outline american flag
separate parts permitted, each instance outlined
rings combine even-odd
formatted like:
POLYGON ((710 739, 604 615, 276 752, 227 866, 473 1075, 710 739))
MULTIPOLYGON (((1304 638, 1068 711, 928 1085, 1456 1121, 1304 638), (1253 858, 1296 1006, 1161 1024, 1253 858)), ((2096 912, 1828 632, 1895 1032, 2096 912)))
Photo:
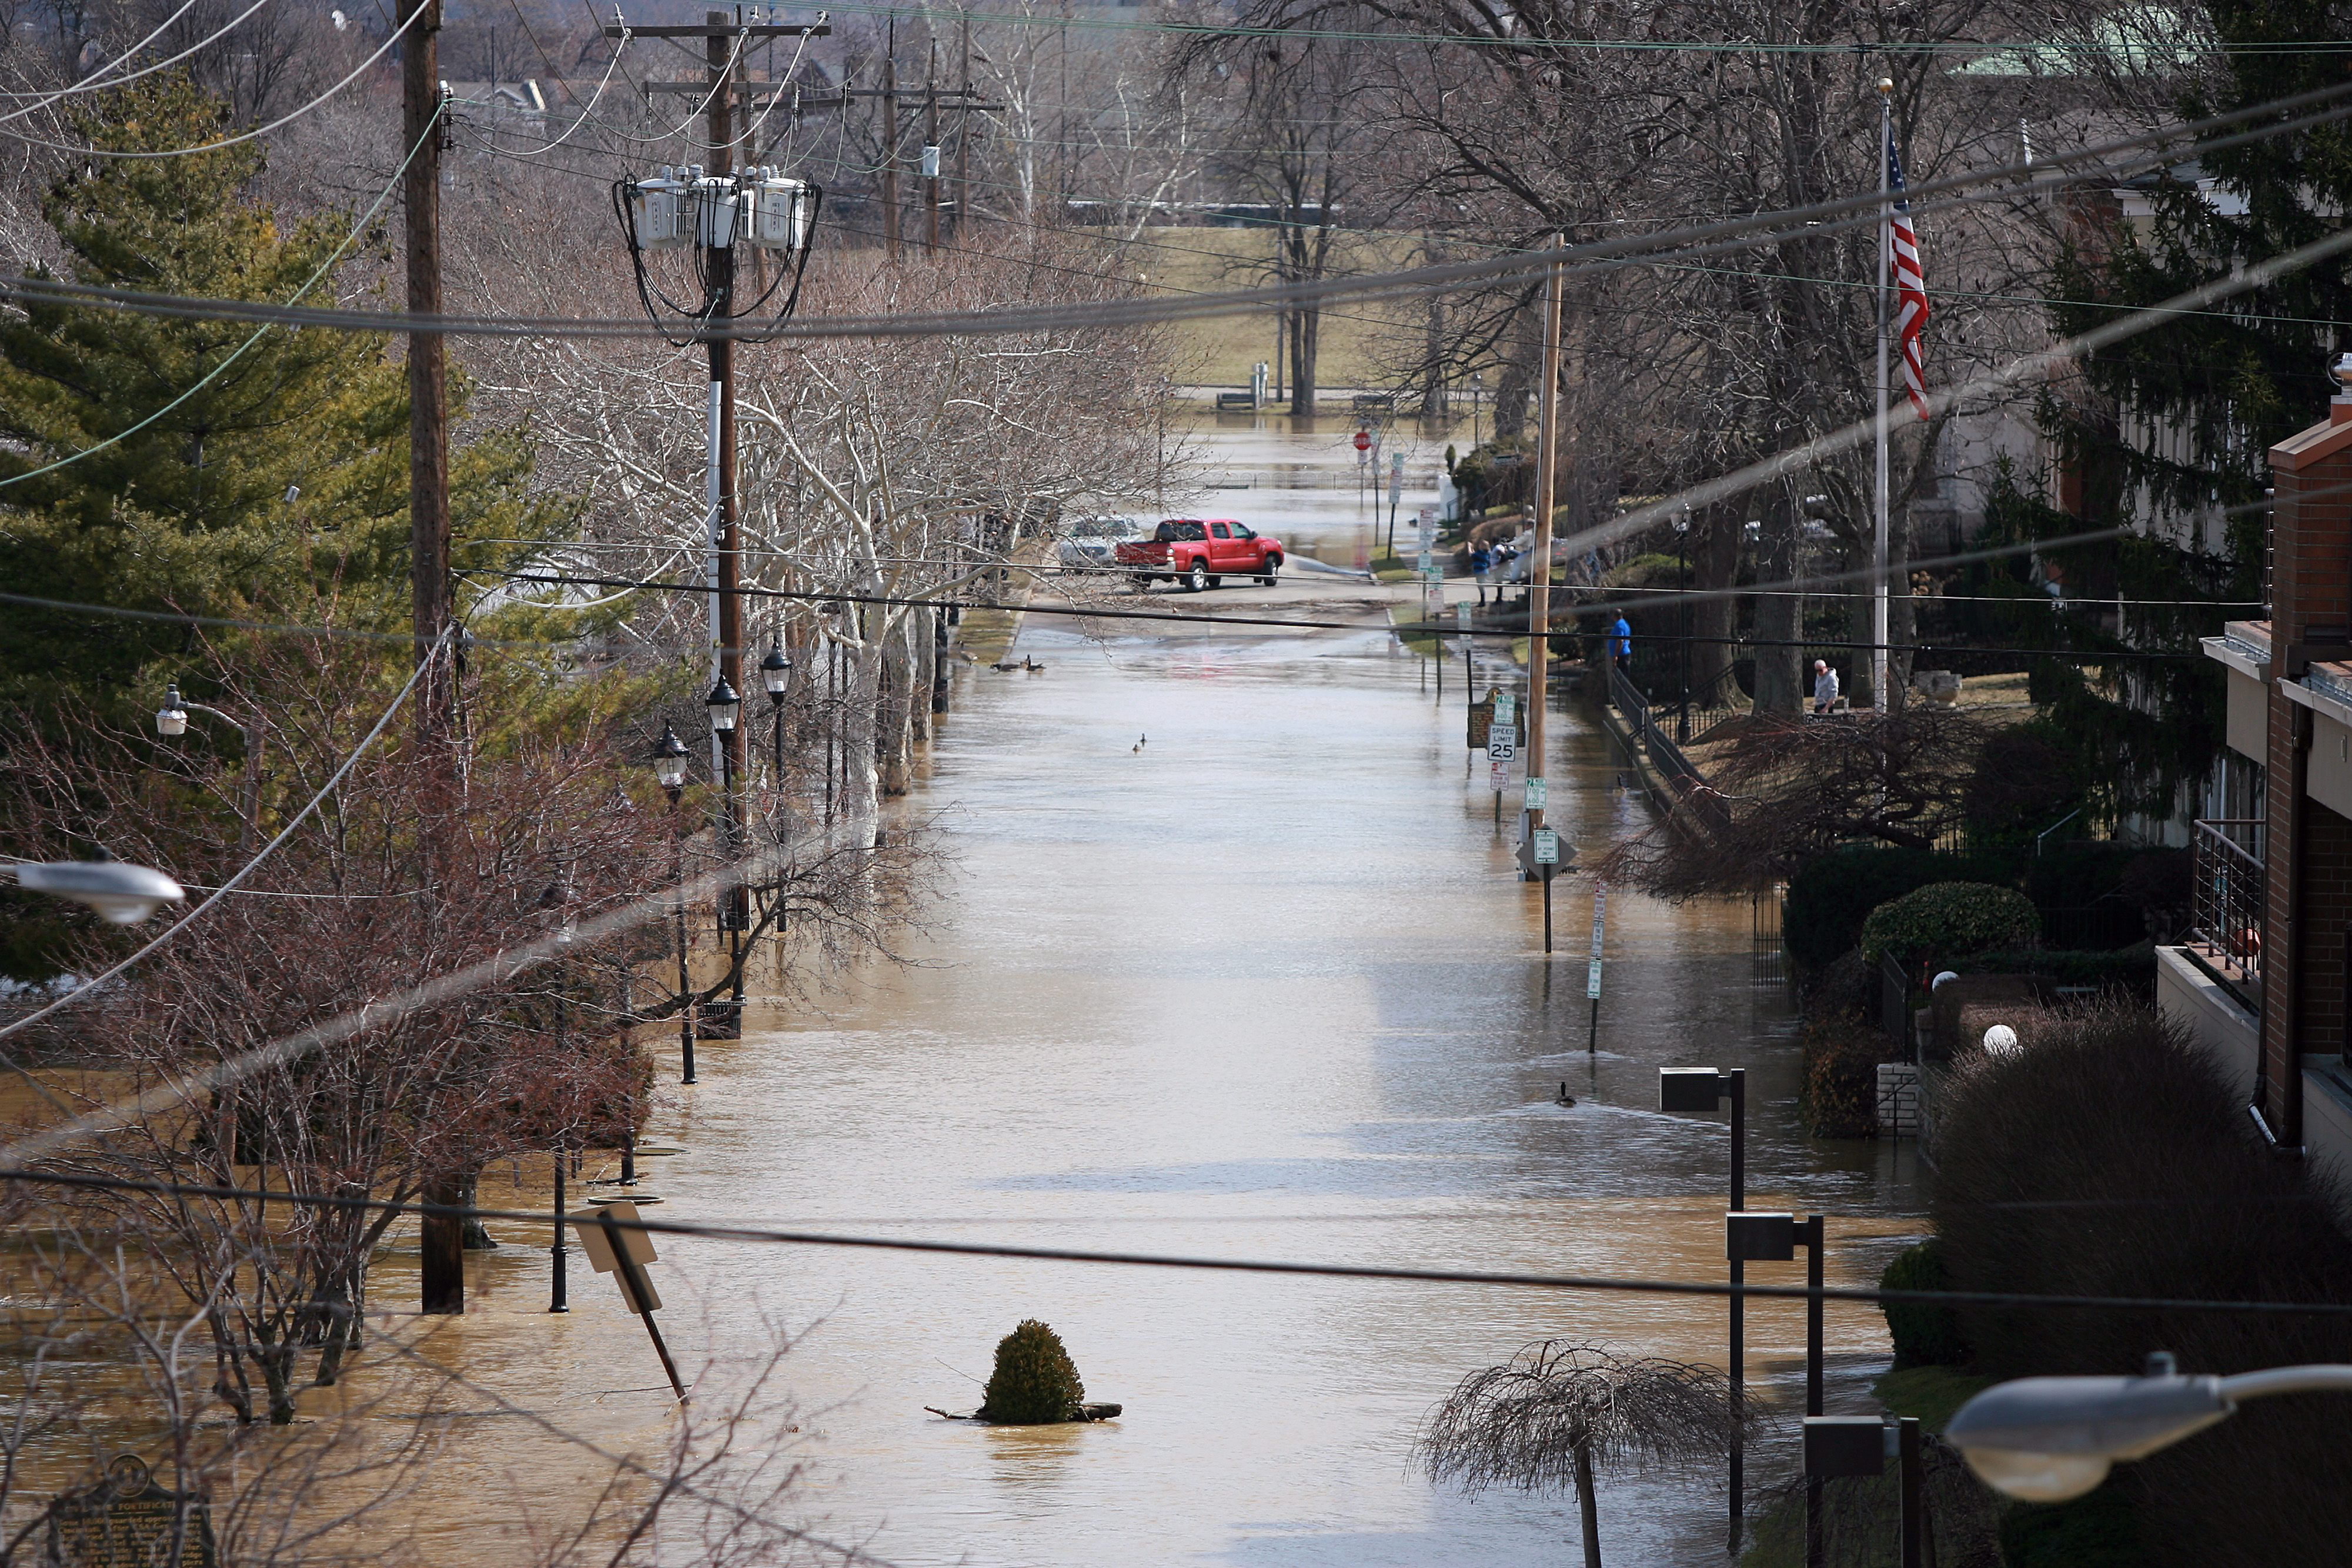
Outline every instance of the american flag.
POLYGON ((1930 418, 1925 392, 1922 331, 1929 312, 1916 235, 1907 201, 1904 199, 1905 181, 1890 128, 1885 143, 1887 188, 1892 197, 1889 228, 1893 278, 1896 292, 1895 329, 1900 341, 1903 372, 1906 392, 1920 420, 1930 418))

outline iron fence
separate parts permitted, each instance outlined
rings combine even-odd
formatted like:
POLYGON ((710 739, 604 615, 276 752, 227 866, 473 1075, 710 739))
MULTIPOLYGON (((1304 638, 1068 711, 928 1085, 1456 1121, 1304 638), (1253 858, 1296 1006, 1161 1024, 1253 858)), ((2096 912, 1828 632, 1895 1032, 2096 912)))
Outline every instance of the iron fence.
POLYGON ((2259 820, 2235 819, 2194 821, 2191 845, 2193 886, 2191 933, 2200 955, 2222 979, 2249 990, 2260 986, 2262 928, 2266 882, 2263 849, 2263 824, 2259 820))
POLYGON ((1751 893, 1751 980, 1754 985, 1785 987, 1791 983, 1792 971, 1783 936, 1786 883, 1776 883, 1751 893))

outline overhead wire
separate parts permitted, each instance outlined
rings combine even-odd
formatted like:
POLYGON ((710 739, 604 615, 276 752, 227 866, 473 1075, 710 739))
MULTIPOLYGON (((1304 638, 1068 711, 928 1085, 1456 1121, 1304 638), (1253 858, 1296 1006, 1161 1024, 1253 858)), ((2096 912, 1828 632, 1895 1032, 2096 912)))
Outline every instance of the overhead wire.
POLYGON ((433 663, 441 656, 447 632, 425 653, 405 682, 375 723, 312 797, 248 861, 197 906, 169 925, 139 948, 86 983, 68 991, 33 1012, 0 1026, 0 1040, 12 1037, 89 996, 99 994, 106 983, 121 975, 177 938, 234 892, 282 846, 329 797, 383 734, 433 663))
POLYGON ((138 80, 185 59, 226 36, 271 0, 257 0, 219 29, 177 54, 121 77, 109 75, 159 37, 199 2, 184 0, 184 4, 147 35, 121 54, 96 68, 81 79, 54 92, 41 95, 0 93, 0 98, 36 97, 38 100, 0 115, 0 123, 19 119, 86 93, 107 90, 138 80))
MULTIPOLYGON (((52 473, 110 448, 156 423, 224 373, 273 329, 268 324, 261 325, 189 387, 142 419, 99 442, 25 472, 0 476, 0 489, 52 473)), ((375 201, 289 298, 289 303, 299 299, 326 277, 373 221, 398 186, 427 139, 436 134, 443 110, 438 106, 375 201)))
MULTIPOLYGON (((1164 1269, 1642 1295, 1834 1301, 1874 1305, 1961 1306, 2015 1310, 2195 1312, 2227 1316, 2272 1315, 2352 1318, 2352 1302, 2063 1294, 1853 1286, 1759 1284, 1574 1274, 1250 1259, 897 1237, 676 1220, 649 1217, 640 1211, 632 1217, 600 1215, 594 1222, 639 1234, 748 1243, 1164 1269)), ((547 1225, 560 1217, 546 1211, 168 1182, 13 1166, 0 1167, 0 1180, 78 1189, 137 1192, 180 1200, 197 1198, 331 1210, 547 1225)))
POLYGON ((0 138, 83 157, 131 160, 161 160, 213 152, 261 138, 305 116, 336 97, 394 47, 403 33, 431 8, 420 5, 387 37, 383 43, 350 73, 317 97, 278 119, 247 131, 206 143, 157 151, 125 151, 51 141, 0 128, 0 138))
MULTIPOLYGON (((1172 299, 1146 297, 1076 308, 1051 307, 863 317, 804 317, 784 324, 712 325, 711 335, 798 339, 998 334, 1190 319, 1339 298, 1429 293, 1468 282, 1539 276, 1553 268, 1569 277, 1648 262, 1655 256, 1681 257, 1743 249, 1876 221, 1874 193, 1675 229, 1482 259, 1172 299)), ((627 337, 662 335, 662 325, 639 319, 479 317, 277 308, 249 302, 215 301, 20 277, 0 279, 0 287, 16 295, 195 319, 248 319, 362 329, 507 337, 627 337)), ((2315 89, 2158 132, 2142 133, 2069 152, 1922 183, 1910 191, 1916 205, 1936 195, 2024 175, 2035 185, 2045 185, 2058 168, 2263 114, 2343 99, 2352 85, 2315 89)), ((2352 106, 2338 104, 2294 120, 2193 144, 2198 154, 2351 117, 2352 106)))

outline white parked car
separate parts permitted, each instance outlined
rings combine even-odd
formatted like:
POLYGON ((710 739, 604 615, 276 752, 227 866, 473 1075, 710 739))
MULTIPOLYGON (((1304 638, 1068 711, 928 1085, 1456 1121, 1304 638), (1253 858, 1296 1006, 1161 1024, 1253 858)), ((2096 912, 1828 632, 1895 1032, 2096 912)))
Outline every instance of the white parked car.
POLYGON ((1117 544, 1141 537, 1141 530, 1135 518, 1125 517, 1099 516, 1076 518, 1056 543, 1057 563, 1066 570, 1108 570, 1115 566, 1117 544))

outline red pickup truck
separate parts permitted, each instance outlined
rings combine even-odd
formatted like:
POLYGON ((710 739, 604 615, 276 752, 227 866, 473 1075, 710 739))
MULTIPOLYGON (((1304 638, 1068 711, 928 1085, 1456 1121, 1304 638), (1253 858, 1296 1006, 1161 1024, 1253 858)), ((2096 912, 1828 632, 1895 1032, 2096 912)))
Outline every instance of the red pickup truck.
POLYGON ((1190 591, 1198 591, 1218 586, 1223 575, 1252 576, 1269 588, 1277 582, 1285 550, 1280 539, 1260 535, 1234 519, 1166 519, 1158 525, 1150 538, 1120 543, 1116 551, 1117 565, 1129 570, 1139 586, 1158 580, 1182 580, 1190 591))

